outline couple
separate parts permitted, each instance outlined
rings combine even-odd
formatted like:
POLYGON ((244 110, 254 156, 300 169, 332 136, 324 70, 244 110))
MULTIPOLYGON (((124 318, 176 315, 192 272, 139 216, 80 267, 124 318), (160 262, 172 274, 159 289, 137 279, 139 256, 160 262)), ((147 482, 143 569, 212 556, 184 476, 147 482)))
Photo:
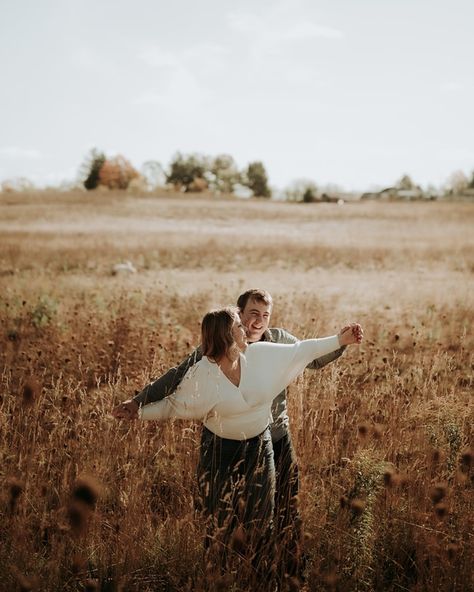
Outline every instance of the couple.
POLYGON ((254 565, 265 559, 263 550, 273 523, 275 545, 279 553, 278 575, 301 576, 302 566, 300 551, 301 528, 296 505, 298 489, 298 473, 288 427, 286 404, 286 387, 305 367, 320 368, 341 355, 345 346, 362 340, 362 331, 359 325, 350 325, 333 337, 300 341, 282 329, 268 329, 272 308, 272 298, 265 290, 250 290, 239 296, 237 309, 227 308, 207 313, 202 322, 202 345, 181 364, 148 386, 134 398, 119 405, 113 412, 116 418, 166 419, 173 417, 203 420, 204 424, 198 473, 199 489, 205 512, 209 519, 214 540, 218 532, 226 547, 237 529, 244 533, 249 547, 253 548, 254 565))

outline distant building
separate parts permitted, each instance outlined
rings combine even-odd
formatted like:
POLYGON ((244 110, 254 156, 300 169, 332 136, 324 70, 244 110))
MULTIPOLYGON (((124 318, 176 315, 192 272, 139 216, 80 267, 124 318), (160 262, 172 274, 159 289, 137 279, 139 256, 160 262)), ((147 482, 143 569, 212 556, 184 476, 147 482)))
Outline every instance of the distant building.
POLYGON ((474 201, 474 188, 465 188, 463 191, 457 194, 454 194, 450 196, 447 196, 447 198, 451 197, 456 200, 467 201, 474 201))
POLYGON ((380 193, 378 192, 366 192, 362 194, 360 198, 362 200, 375 200, 379 199, 380 195, 380 193))
POLYGON ((404 189, 396 187, 389 187, 377 192, 366 192, 361 195, 361 200, 397 201, 411 201, 432 199, 436 199, 438 197, 430 193, 424 192, 422 188, 418 186, 408 189, 404 189))

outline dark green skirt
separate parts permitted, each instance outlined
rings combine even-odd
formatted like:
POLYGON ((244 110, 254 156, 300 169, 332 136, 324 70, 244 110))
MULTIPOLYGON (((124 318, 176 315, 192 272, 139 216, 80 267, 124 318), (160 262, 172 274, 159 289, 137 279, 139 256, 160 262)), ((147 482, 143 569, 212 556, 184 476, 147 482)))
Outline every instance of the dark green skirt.
POLYGON ((275 471, 272 441, 269 427, 256 437, 241 441, 221 438, 204 427, 202 432, 200 456, 198 470, 199 509, 203 512, 209 523, 211 532, 218 530, 226 540, 240 527, 239 532, 244 533, 247 542, 259 545, 262 537, 268 538, 272 523, 274 508, 275 482, 275 471))

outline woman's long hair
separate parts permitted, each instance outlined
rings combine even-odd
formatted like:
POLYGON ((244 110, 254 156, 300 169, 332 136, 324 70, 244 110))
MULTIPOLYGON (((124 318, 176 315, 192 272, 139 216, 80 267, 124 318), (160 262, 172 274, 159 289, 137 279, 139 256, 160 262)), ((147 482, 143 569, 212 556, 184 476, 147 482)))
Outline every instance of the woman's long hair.
POLYGON ((204 317, 201 324, 202 340, 202 354, 218 362, 222 357, 226 356, 232 358, 232 351, 237 348, 232 332, 232 328, 235 321, 240 322, 238 308, 229 306, 224 308, 213 310, 207 313, 204 317))

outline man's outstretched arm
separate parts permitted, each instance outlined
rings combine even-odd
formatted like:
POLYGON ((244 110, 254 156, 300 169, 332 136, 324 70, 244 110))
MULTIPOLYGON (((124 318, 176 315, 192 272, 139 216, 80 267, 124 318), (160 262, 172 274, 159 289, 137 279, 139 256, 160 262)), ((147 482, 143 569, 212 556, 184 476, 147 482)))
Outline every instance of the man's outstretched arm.
POLYGON ((335 351, 315 359, 306 367, 309 369, 320 369, 339 358, 344 352, 347 346, 342 346, 335 351))
MULTIPOLYGON (((339 358, 344 352, 347 346, 342 346, 335 351, 315 359, 307 365, 307 369, 320 369, 339 358)), ((275 342, 280 343, 286 343, 291 344, 300 341, 294 335, 283 329, 271 329, 270 331, 275 342)))
POLYGON ((202 358, 200 347, 198 347, 186 358, 177 366, 172 368, 156 380, 148 385, 139 393, 132 398, 120 404, 113 410, 112 414, 119 419, 137 419, 139 408, 148 404, 161 400, 175 392, 188 370, 202 358))

